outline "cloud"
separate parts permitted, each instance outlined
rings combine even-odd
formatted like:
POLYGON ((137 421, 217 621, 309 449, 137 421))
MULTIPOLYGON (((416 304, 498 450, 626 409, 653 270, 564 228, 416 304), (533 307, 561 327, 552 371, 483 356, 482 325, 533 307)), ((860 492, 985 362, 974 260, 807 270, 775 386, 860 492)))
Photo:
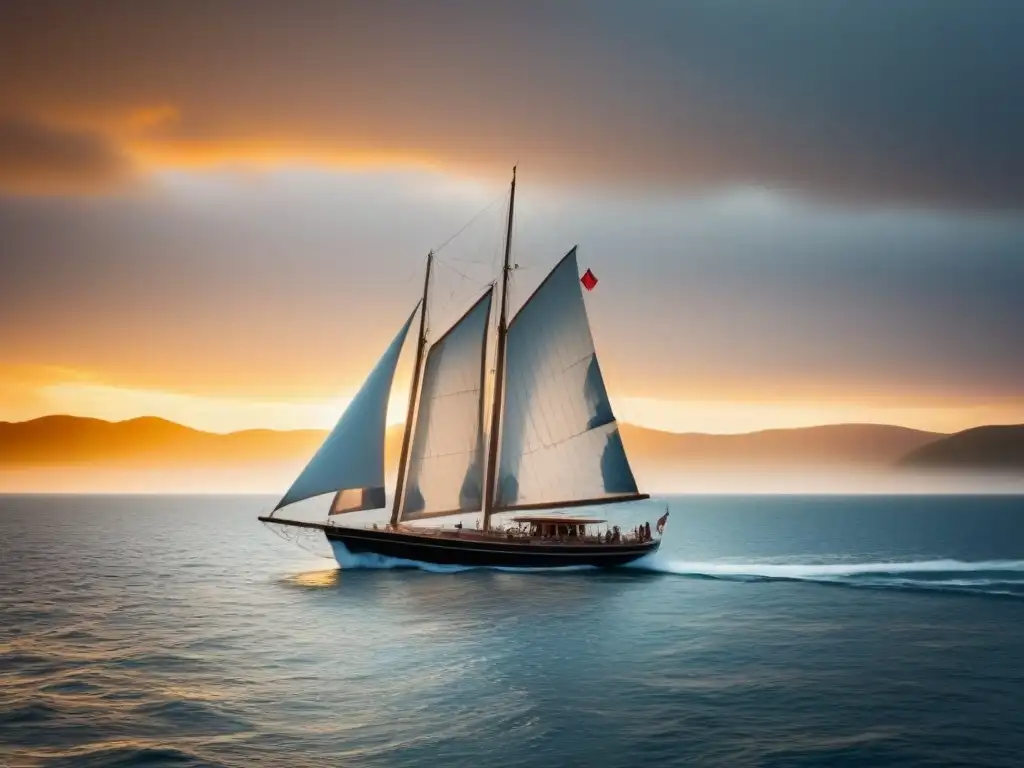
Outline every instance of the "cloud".
POLYGON ((711 0, 684 2, 491 3, 445 2, 312 3, 214 2, 184 6, 142 2, 87 5, 8 0, 0 16, 0 102, 22 115, 72 116, 107 136, 143 166, 172 167, 233 161, 354 163, 366 160, 434 163, 476 174, 502 172, 515 161, 552 184, 672 192, 754 184, 850 203, 1019 208, 1024 200, 1024 50, 1019 44, 1024 5, 999 1, 901 0, 886 3, 786 0, 758 4, 711 0), (171 111, 139 113, 152 104, 172 104, 171 111))
POLYGON ((40 124, 18 119, 0 118, 0 189, 23 191, 80 191, 113 184, 127 177, 129 170, 128 162, 114 145, 102 136, 91 132, 56 129, 40 124))
MULTIPOLYGON (((58 200, 0 199, 0 225, 8 258, 0 290, 0 347, 6 360, 92 370, 105 382, 135 389, 276 401, 292 398, 319 400, 354 391, 420 295, 424 252, 444 241, 498 195, 498 203, 440 253, 432 291, 430 327, 440 334, 494 278, 504 231, 503 189, 448 188, 443 174, 315 173, 291 171, 264 174, 259 183, 231 174, 184 173, 156 178, 148 195, 58 200)), ((1019 351, 1024 312, 1016 287, 1024 282, 1024 219, 1019 216, 961 215, 900 211, 853 211, 804 204, 766 193, 735 194, 702 200, 618 201, 551 197, 524 180, 517 198, 511 307, 514 311, 563 252, 579 242, 581 266, 593 268, 602 283, 586 300, 603 367, 617 397, 692 400, 828 401, 842 398, 894 406, 972 407, 1024 398, 1024 358, 1019 351)))

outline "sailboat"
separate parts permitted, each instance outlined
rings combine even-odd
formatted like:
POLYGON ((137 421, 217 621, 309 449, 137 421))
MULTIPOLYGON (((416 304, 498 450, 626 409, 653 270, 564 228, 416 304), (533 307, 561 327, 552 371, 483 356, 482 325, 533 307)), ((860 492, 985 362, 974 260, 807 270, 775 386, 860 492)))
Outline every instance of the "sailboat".
POLYGON ((658 550, 660 537, 651 536, 649 524, 626 532, 599 519, 548 511, 648 500, 638 489, 605 388, 586 314, 575 246, 556 265, 510 321, 507 316, 516 178, 513 169, 504 248, 489 425, 485 425, 488 338, 495 286, 490 286, 442 336, 428 344, 426 320, 433 254, 428 255, 422 297, 331 432, 269 515, 258 517, 261 522, 323 531, 340 563, 350 554, 371 554, 409 562, 466 566, 541 568, 576 566, 618 567, 658 550), (396 367, 406 338, 418 314, 419 335, 390 520, 383 524, 349 525, 337 522, 349 513, 385 508, 385 417, 396 367), (277 513, 291 504, 333 492, 327 523, 289 519, 277 513), (427 527, 423 521, 482 513, 479 529, 427 527), (496 515, 512 519, 496 526, 496 515))

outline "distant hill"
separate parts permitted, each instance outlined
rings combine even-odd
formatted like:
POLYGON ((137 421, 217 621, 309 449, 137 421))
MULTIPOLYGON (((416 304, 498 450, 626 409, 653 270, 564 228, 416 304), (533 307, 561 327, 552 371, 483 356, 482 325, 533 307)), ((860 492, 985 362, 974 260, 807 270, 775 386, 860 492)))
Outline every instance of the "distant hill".
POLYGON ((700 464, 721 466, 742 465, 890 465, 912 451, 943 437, 944 435, 896 426, 871 424, 842 424, 790 429, 776 429, 733 435, 720 435, 696 433, 669 433, 623 424, 620 430, 631 457, 638 464, 700 464))
MULTIPOLYGON (((0 466, 97 465, 109 467, 202 465, 211 466, 275 462, 301 463, 315 451, 326 433, 316 430, 285 431, 250 430, 226 434, 204 432, 151 416, 119 422, 69 416, 50 416, 19 423, 0 422, 0 466)), ((670 469, 675 466, 697 464, 722 466, 756 464, 800 466, 809 464, 892 465, 901 458, 945 436, 890 425, 847 424, 798 429, 778 429, 738 435, 677 434, 621 424, 621 432, 633 464, 640 469, 670 469)), ((403 429, 400 425, 389 428, 387 438, 387 466, 395 467, 403 429)))
MULTIPOLYGON (((223 434, 200 431, 160 418, 146 417, 117 422, 69 416, 49 416, 25 422, 0 422, 0 466, 80 465, 127 466, 150 465, 210 465, 300 461, 312 455, 324 438, 325 432, 318 430, 279 431, 259 429, 223 434)), ((401 429, 390 428, 387 441, 396 456, 401 437, 401 429)))
POLYGON ((314 450, 323 434, 315 430, 280 432, 268 430, 250 430, 223 435, 199 431, 159 418, 147 417, 118 422, 68 416, 49 416, 30 421, 15 423, 0 422, 0 464, 32 465, 45 464, 193 463, 225 461, 238 462, 292 458, 296 455, 314 450))
POLYGON ((920 468, 1011 470, 1024 470, 1024 425, 999 425, 978 427, 960 432, 917 448, 901 459, 900 466, 920 468))

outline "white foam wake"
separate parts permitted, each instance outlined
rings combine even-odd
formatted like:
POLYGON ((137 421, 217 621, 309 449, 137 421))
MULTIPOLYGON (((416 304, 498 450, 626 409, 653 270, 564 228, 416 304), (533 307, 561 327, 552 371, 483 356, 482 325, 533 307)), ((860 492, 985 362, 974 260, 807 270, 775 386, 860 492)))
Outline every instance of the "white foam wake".
POLYGON ((861 575, 896 575, 962 573, 976 572, 1021 574, 1024 579, 1024 560, 963 561, 948 559, 890 562, 785 563, 743 563, 684 561, 663 559, 656 556, 636 561, 630 567, 650 571, 683 575, 722 577, 754 577, 788 579, 817 579, 831 577, 853 577, 861 575))
POLYGON ((521 572, 554 572, 594 570, 593 566, 568 566, 552 568, 524 568, 493 566, 468 566, 436 564, 391 557, 370 553, 351 553, 342 542, 330 541, 335 558, 342 569, 363 570, 415 569, 432 573, 455 573, 472 570, 493 570, 516 573, 521 572))
POLYGON ((336 560, 342 569, 377 570, 408 569, 416 569, 436 573, 455 573, 470 569, 466 566, 448 565, 441 565, 384 556, 371 553, 351 553, 342 542, 330 541, 336 560))
MULTIPOLYGON (((624 567, 633 570, 701 578, 738 581, 800 581, 870 587, 919 588, 1015 595, 1024 589, 1024 560, 965 561, 950 559, 898 561, 804 563, 693 561, 669 559, 659 553, 639 560, 624 567)), ((352 553, 340 542, 331 542, 336 560, 342 569, 369 570, 412 569, 433 573, 453 573, 482 569, 470 566, 442 565, 365 553, 352 553)), ((485 569, 512 572, 594 570, 590 565, 549 569, 493 568, 485 569)))

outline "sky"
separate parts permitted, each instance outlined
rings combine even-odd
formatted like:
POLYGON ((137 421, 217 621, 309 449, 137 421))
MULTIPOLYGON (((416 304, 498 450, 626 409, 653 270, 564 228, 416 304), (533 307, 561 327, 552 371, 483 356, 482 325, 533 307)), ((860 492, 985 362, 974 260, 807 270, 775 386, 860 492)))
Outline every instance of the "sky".
MULTIPOLYGON (((430 325, 438 336, 496 275, 511 166, 518 163, 512 309, 572 245, 601 281, 586 301, 605 377, 620 419, 672 431, 727 432, 850 421, 891 423, 946 432, 986 423, 1024 423, 1024 46, 1024 6, 1010 0, 693 2, 211 2, 78 4, 8 0, 0 5, 0 421, 62 412, 113 419, 153 414, 209 430, 329 427, 418 299, 425 252, 441 246, 430 325)), ((401 420, 408 363, 399 370, 391 421, 401 420)))

